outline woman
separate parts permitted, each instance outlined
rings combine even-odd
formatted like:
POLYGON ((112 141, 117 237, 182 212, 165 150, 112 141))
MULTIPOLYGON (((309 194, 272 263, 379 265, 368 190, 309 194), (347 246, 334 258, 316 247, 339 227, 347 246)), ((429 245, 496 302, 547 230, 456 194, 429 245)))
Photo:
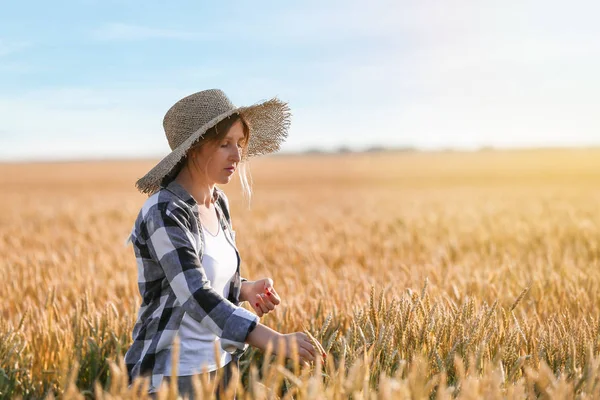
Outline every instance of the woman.
POLYGON ((191 376, 207 371, 214 377, 219 366, 224 368, 223 384, 228 382, 232 367, 249 345, 265 350, 270 342, 275 352, 282 348, 288 358, 295 347, 302 362, 312 362, 323 348, 316 349, 305 333, 281 334, 259 323, 259 317, 274 309, 281 302, 271 279, 249 281, 240 277, 240 257, 235 245, 235 235, 232 229, 227 197, 215 184, 227 184, 236 170, 240 169, 241 182, 246 194, 250 194, 242 163, 250 156, 276 151, 287 136, 290 115, 288 105, 276 99, 247 107, 236 108, 221 90, 206 90, 181 99, 165 115, 163 125, 172 152, 136 183, 137 188, 150 196, 141 209, 130 238, 133 244, 138 266, 138 279, 142 302, 133 332, 133 342, 125 357, 130 379, 140 376, 150 377, 150 393, 157 391, 162 381, 176 374, 180 393, 192 396, 191 376), (171 348, 176 334, 180 341, 180 355, 175 372, 171 367, 171 348), (256 315, 239 306, 245 301, 249 301, 256 315))

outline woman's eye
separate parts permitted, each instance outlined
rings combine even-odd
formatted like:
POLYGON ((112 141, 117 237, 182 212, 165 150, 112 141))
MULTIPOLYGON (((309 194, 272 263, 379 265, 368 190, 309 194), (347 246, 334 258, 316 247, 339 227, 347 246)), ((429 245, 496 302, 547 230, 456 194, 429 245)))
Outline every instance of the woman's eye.
POLYGON ((226 144, 222 144, 221 147, 224 148, 228 146, 228 143, 224 143, 226 144))

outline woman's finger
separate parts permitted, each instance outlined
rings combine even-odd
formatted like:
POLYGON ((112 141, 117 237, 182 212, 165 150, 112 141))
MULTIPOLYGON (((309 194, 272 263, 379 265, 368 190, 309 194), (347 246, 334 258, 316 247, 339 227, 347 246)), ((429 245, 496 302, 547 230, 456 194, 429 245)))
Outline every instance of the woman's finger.
POLYGON ((261 297, 265 305, 268 309, 269 311, 273 311, 275 309, 276 305, 274 304, 273 303, 269 297, 264 294, 261 294, 261 297))
POLYGON ((262 317, 264 314, 260 308, 260 306, 255 304, 253 304, 253 307, 258 317, 262 317))
POLYGON ((300 346, 308 351, 313 357, 316 356, 317 353, 321 353, 320 352, 319 350, 314 348, 313 344, 307 339, 303 341, 302 340, 300 346))
POLYGON ((274 305, 277 305, 281 303, 281 298, 272 286, 268 286, 265 290, 266 295, 274 305))
POLYGON ((252 302, 252 306, 255 311, 259 317, 261 317, 265 314, 264 313, 260 304, 259 300, 255 298, 254 302, 252 302))
POLYGON ((256 306, 265 314, 269 312, 270 311, 268 307, 266 305, 262 297, 258 294, 256 296, 256 306))
POLYGON ((315 360, 315 357, 311 354, 304 348, 300 348, 298 352, 299 356, 302 360, 311 362, 315 360))

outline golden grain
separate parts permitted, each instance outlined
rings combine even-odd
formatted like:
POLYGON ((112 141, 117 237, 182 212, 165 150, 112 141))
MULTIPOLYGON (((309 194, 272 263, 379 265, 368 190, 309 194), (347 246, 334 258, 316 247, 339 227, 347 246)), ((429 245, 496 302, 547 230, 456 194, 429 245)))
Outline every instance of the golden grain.
MULTIPOLYGON (((256 190, 251 210, 245 206, 237 180, 227 187, 245 275, 250 278, 272 277, 283 300, 277 311, 263 318, 264 323, 285 333, 304 329, 321 342, 329 355, 326 366, 304 369, 251 349, 241 362, 239 376, 249 384, 238 388, 243 398, 322 398, 424 396, 471 398, 521 398, 526 395, 574 398, 600 397, 600 211, 600 150, 548 150, 509 152, 372 154, 368 155, 264 157, 251 165, 256 190)), ((133 251, 122 245, 145 198, 135 192, 132 183, 153 165, 151 161, 66 164, 0 164, 1 209, 0 220, 0 294, 0 397, 38 398, 44 396, 138 398, 144 387, 143 383, 128 389, 122 356, 128 345, 139 302, 133 251)), ((201 392, 210 394, 209 382, 194 382, 201 392)))

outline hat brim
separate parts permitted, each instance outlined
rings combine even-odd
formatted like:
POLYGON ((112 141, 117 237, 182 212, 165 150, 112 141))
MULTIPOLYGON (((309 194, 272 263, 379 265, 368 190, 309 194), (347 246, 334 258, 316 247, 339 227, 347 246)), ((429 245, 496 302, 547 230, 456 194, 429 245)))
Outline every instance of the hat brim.
POLYGON ((234 114, 240 114, 248 124, 250 131, 250 139, 248 145, 247 157, 266 154, 278 151, 287 137, 291 119, 291 114, 288 104, 276 98, 269 100, 250 106, 240 107, 219 115, 208 122, 201 127, 163 159, 144 176, 136 182, 136 187, 140 192, 151 195, 158 191, 164 178, 169 175, 185 156, 192 145, 201 138, 210 129, 226 118, 234 114))

